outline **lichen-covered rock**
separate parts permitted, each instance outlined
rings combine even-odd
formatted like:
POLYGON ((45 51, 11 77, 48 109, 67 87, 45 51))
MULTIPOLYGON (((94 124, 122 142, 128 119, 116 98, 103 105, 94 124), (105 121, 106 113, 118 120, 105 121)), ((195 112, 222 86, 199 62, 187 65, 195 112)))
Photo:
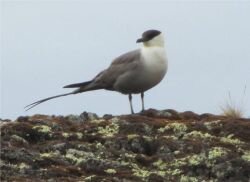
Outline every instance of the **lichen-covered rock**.
POLYGON ((209 114, 200 115, 189 111, 180 113, 171 109, 160 111, 151 109, 139 114, 118 116, 106 115, 100 118, 95 114, 85 112, 79 115, 57 116, 36 115, 29 117, 19 117, 16 121, 8 122, 1 120, 1 158, 0 162, 1 172, 1 181, 97 181, 146 181, 150 182, 179 181, 183 182, 216 181, 250 181, 250 119, 235 119, 209 114))

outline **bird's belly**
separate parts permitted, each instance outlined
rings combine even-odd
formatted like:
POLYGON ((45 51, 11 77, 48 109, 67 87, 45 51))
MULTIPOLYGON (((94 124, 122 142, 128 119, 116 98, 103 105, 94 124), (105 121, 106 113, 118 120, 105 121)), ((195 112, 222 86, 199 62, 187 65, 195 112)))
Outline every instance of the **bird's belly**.
POLYGON ((162 64, 155 66, 149 65, 145 65, 143 69, 141 70, 135 70, 127 73, 120 77, 117 81, 115 85, 115 90, 125 94, 134 93, 134 94, 144 92, 150 89, 159 83, 163 78, 167 70, 166 64, 162 64))

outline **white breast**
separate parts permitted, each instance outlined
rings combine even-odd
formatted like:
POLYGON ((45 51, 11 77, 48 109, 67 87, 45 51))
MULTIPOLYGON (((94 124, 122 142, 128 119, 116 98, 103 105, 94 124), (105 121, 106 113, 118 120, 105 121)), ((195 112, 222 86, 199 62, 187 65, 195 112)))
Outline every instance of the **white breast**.
POLYGON ((157 47, 144 47, 141 49, 141 53, 142 59, 144 63, 145 67, 145 74, 144 76, 148 81, 150 88, 151 88, 157 84, 162 80, 165 75, 167 71, 167 60, 166 53, 164 47, 160 47, 156 46, 157 47))
POLYGON ((115 90, 119 91, 119 92, 127 94, 130 93, 140 93, 145 91, 153 87, 159 83, 163 78, 166 73, 167 69, 167 60, 164 48, 160 47, 156 46, 158 47, 145 47, 141 48, 140 56, 140 60, 137 60, 141 63, 136 68, 136 69, 129 70, 127 71, 123 74, 119 76, 114 85, 115 90))

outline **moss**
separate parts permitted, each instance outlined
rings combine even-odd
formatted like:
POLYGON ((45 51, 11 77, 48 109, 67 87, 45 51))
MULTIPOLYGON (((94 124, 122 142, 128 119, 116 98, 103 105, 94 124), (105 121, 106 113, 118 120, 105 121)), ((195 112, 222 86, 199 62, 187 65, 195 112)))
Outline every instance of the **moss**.
POLYGON ((174 122, 169 124, 168 124, 164 127, 158 129, 159 134, 160 133, 164 133, 165 131, 172 130, 175 132, 173 133, 182 133, 186 132, 188 128, 187 127, 185 124, 176 122, 174 122))
POLYGON ((128 162, 121 160, 123 161, 120 161, 121 166, 126 167, 130 165, 130 162, 128 162))
POLYGON ((166 175, 166 171, 160 170, 161 171, 157 171, 156 174, 160 176, 165 177, 166 175))
POLYGON ((210 139, 212 139, 216 138, 216 137, 208 133, 203 133, 200 131, 195 130, 191 132, 186 134, 186 136, 185 134, 183 138, 185 139, 192 138, 210 139))
POLYGON ((180 154, 180 152, 181 151, 177 150, 173 152, 175 156, 176 155, 180 154))
POLYGON ((149 175, 153 173, 154 172, 151 172, 142 168, 139 168, 137 164, 132 164, 133 168, 132 169, 133 175, 141 178, 145 178, 149 176, 149 175))
POLYGON ((80 157, 76 157, 75 155, 68 153, 65 155, 65 159, 66 158, 74 162, 75 164, 76 162, 76 165, 82 162, 83 160, 84 162, 84 158, 80 157))
POLYGON ((183 172, 179 169, 176 169, 172 170, 168 170, 167 172, 172 175, 175 176, 181 174, 183 172))
POLYGON ((25 144, 28 144, 28 142, 23 138, 17 135, 13 135, 10 137, 16 141, 21 142, 25 144))
POLYGON ((217 121, 212 121, 204 122, 204 124, 208 130, 210 130, 214 128, 216 125, 216 127, 220 126, 221 128, 222 125, 221 120, 215 120, 217 121))
POLYGON ((61 154, 57 151, 53 151, 55 152, 41 153, 40 152, 40 157, 45 158, 51 158, 59 155, 61 154))
POLYGON ((166 169, 167 165, 167 163, 162 161, 160 158, 158 161, 157 159, 157 161, 153 163, 153 166, 157 167, 158 169, 162 170, 166 169))
POLYGON ((150 142, 155 138, 147 136, 143 136, 143 140, 144 139, 148 142, 150 142))
POLYGON ((116 134, 119 133, 119 125, 115 123, 110 123, 112 124, 107 125, 104 127, 98 127, 98 129, 97 133, 103 135, 103 137, 112 137, 116 134))
POLYGON ((139 137, 139 135, 137 134, 130 134, 128 135, 127 136, 128 141, 129 140, 139 137))
POLYGON ((83 134, 79 132, 73 133, 64 132, 63 134, 62 132, 62 136, 65 138, 68 138, 72 136, 76 136, 79 140, 82 139, 83 135, 83 134))
POLYGON ((92 181, 92 179, 96 177, 96 175, 92 175, 90 176, 89 176, 85 178, 84 177, 84 181, 92 181))
POLYGON ((95 120, 91 120, 88 122, 95 124, 99 124, 106 121, 107 120, 101 119, 93 119, 95 120))
POLYGON ((78 132, 77 131, 76 135, 78 139, 82 139, 83 135, 82 133, 78 132))
POLYGON ((199 180, 197 178, 183 175, 181 175, 180 182, 199 182, 199 180))
POLYGON ((245 151, 243 155, 240 157, 244 160, 250 162, 250 151, 248 150, 249 151, 245 151))
POLYGON ((167 136, 162 136, 162 138, 164 138, 168 140, 170 139, 171 140, 178 140, 178 137, 174 136, 170 136, 166 135, 167 136))
POLYGON ((37 116, 31 117, 25 122, 16 122, 5 124, 1 127, 2 135, 1 141, 2 147, 2 153, 1 158, 2 166, 3 181, 21 181, 30 180, 35 181, 43 179, 53 181, 59 176, 58 180, 65 181, 117 181, 121 180, 128 181, 177 181, 186 182, 211 181, 236 181, 238 180, 247 181, 249 177, 248 165, 250 161, 249 140, 249 122, 245 122, 245 119, 236 120, 226 119, 219 117, 221 121, 214 121, 217 116, 204 116, 191 118, 186 119, 180 115, 179 119, 172 118, 153 117, 157 115, 150 111, 149 113, 145 113, 134 115, 119 116, 114 119, 109 116, 102 120, 96 120, 92 122, 86 117, 81 117, 81 123, 71 122, 66 118, 62 116, 37 116), (24 145, 24 140, 18 136, 24 137, 28 143, 24 145), (203 122, 213 120, 212 122, 203 122), (26 133, 29 137, 25 136, 26 133))
POLYGON ((82 151, 80 150, 72 149, 68 149, 66 152, 65 158, 69 159, 69 160, 74 162, 77 165, 83 161, 84 161, 89 158, 97 158, 95 159, 99 158, 99 156, 95 156, 93 153, 89 152, 82 151))
POLYGON ((159 134, 160 133, 164 133, 167 129, 164 127, 162 127, 158 129, 159 134))
POLYGON ((103 150, 101 149, 105 149, 104 145, 103 145, 99 142, 95 144, 96 149, 103 150))
POLYGON ((183 172, 179 169, 168 169, 164 170, 150 171, 143 169, 134 169, 131 171, 135 172, 133 174, 138 177, 142 178, 146 178, 150 176, 151 174, 155 174, 163 177, 170 176, 177 176, 181 174, 183 172))
POLYGON ((213 160, 219 157, 221 157, 225 155, 227 155, 228 152, 226 151, 228 150, 222 147, 213 147, 210 151, 209 149, 208 158, 209 160, 213 160))
POLYGON ((30 166, 23 162, 21 163, 16 167, 19 169, 26 169, 30 168, 30 166))
POLYGON ((34 126, 32 129, 36 130, 42 133, 50 133, 51 131, 51 127, 50 127, 46 125, 37 125, 39 126, 34 126))
POLYGON ((200 164, 206 160, 206 158, 205 153, 199 153, 201 154, 196 154, 185 156, 186 157, 176 159, 172 161, 169 165, 176 168, 180 168, 180 167, 188 165, 195 166, 199 165, 200 164))
POLYGON ((163 161, 160 159, 153 163, 153 166, 157 168, 157 170, 154 170, 148 171, 144 169, 138 168, 138 166, 136 165, 134 165, 133 172, 134 172, 136 176, 146 178, 144 177, 148 177, 151 174, 156 174, 160 176, 165 177, 166 175, 175 176, 180 174, 183 172, 180 169, 176 168, 171 168, 171 164, 163 161))
POLYGON ((233 138, 233 136, 235 135, 231 134, 226 137, 221 137, 220 141, 224 143, 232 144, 235 145, 239 145, 244 143, 244 142, 236 138, 233 138))
POLYGON ((62 132, 62 136, 65 138, 67 138, 71 135, 70 134, 65 132, 63 134, 62 132))
POLYGON ((189 164, 193 166, 196 166, 200 164, 206 159, 204 153, 202 153, 199 155, 195 154, 187 157, 188 161, 189 164))
POLYGON ((237 145, 243 144, 244 142, 236 138, 233 138, 234 135, 231 134, 226 137, 220 137, 214 136, 208 133, 204 133, 200 131, 196 131, 196 130, 186 134, 183 138, 186 139, 190 138, 191 136, 191 138, 204 139, 208 140, 217 139, 224 143, 230 144, 237 145))
POLYGON ((173 159, 175 160, 171 161, 170 166, 174 167, 179 168, 182 166, 184 166, 188 163, 187 162, 185 157, 183 158, 173 159))
POLYGON ((131 153, 125 153, 125 155, 124 153, 125 157, 129 158, 133 158, 134 159, 136 155, 137 154, 131 153))
POLYGON ((105 170, 106 173, 111 174, 116 174, 117 173, 115 169, 114 169, 108 168, 110 169, 105 170))

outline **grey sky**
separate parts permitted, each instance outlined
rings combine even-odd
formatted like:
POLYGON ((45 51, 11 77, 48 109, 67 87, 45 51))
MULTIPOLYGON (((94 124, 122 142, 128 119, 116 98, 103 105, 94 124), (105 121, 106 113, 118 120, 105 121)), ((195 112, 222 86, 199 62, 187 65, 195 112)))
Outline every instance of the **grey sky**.
MULTIPOLYGON (((140 46, 134 42, 140 37, 142 32, 148 29, 158 29, 164 32, 169 63, 169 70, 164 80, 156 87, 145 93, 145 108, 167 109, 169 108, 181 111, 191 110, 200 113, 207 112, 220 113, 220 108, 228 99, 228 91, 236 104, 244 105, 246 116, 250 116, 250 22, 250 2, 244 2, 208 1, 204 2, 196 1, 117 1, 39 1, 15 1, 7 0, 1 2, 1 105, 0 118, 7 118, 14 119, 20 115, 47 114, 54 115, 78 114, 84 111, 94 112, 100 115, 105 114, 123 114, 130 113, 127 96, 115 92, 105 91, 97 91, 56 99, 43 104, 27 112, 22 108, 26 105, 42 98, 68 92, 72 89, 62 89, 63 85, 90 80, 100 71, 106 68, 114 58, 125 52, 138 48, 140 46), (243 94, 245 85, 247 87, 245 97, 243 94)), ((141 107, 139 95, 133 97, 134 109, 138 112, 141 107)))

